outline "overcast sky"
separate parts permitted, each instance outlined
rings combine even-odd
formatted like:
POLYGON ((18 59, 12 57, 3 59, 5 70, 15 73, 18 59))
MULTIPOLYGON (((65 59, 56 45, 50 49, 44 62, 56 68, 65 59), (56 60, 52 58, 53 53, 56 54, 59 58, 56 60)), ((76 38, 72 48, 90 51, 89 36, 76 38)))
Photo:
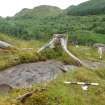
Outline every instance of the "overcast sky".
POLYGON ((48 5, 57 6, 63 9, 64 9, 71 5, 76 5, 82 2, 88 1, 86 0, 0 0, 0 16, 4 17, 9 16, 13 16, 14 15, 22 9, 25 8, 32 8, 36 6, 43 5, 48 5))

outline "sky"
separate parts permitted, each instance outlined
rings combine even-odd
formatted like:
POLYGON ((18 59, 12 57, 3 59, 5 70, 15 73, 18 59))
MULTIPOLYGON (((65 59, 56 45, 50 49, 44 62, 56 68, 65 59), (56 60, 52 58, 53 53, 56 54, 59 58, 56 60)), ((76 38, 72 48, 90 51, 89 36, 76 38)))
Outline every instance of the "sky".
POLYGON ((11 16, 15 15, 15 14, 24 8, 30 8, 31 9, 37 6, 42 5, 48 5, 57 6, 61 8, 62 9, 64 9, 71 5, 76 5, 86 1, 89 1, 87 0, 0 0, 0 16, 4 17, 11 16))

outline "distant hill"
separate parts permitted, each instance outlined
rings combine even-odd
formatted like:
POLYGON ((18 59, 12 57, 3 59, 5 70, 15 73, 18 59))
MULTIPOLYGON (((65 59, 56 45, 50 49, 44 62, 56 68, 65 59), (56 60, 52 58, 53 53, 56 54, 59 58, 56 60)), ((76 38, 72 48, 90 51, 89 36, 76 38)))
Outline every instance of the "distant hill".
POLYGON ((59 15, 62 11, 61 9, 55 6, 42 5, 37 7, 36 7, 32 9, 29 9, 25 8, 14 16, 17 17, 25 17, 26 19, 26 17, 30 18, 35 17, 42 17, 55 16, 59 15))
POLYGON ((14 36, 20 39, 24 39, 29 40, 31 39, 36 40, 41 40, 45 41, 51 38, 54 33, 69 33, 69 37, 70 42, 81 44, 90 44, 88 45, 95 43, 105 43, 105 15, 103 10, 102 12, 102 3, 104 6, 105 0, 99 0, 101 1, 96 0, 92 0, 87 2, 86 2, 79 4, 81 5, 75 6, 73 5, 68 8, 65 10, 63 10, 59 8, 54 6, 50 6, 44 5, 36 7, 32 9, 29 9, 25 8, 21 11, 19 12, 13 17, 1 18, 0 16, 0 32, 3 33, 14 36), (97 8, 97 12, 95 9, 89 9, 90 7, 93 8, 91 7, 97 8), (97 13, 95 14, 93 16, 93 13, 97 13), (79 12, 76 11, 78 10, 79 12))
POLYGON ((82 3, 79 5, 75 6, 71 6, 65 10, 65 13, 68 15, 78 15, 82 16, 87 15, 94 15, 101 14, 105 14, 105 0, 89 0, 89 1, 82 3))

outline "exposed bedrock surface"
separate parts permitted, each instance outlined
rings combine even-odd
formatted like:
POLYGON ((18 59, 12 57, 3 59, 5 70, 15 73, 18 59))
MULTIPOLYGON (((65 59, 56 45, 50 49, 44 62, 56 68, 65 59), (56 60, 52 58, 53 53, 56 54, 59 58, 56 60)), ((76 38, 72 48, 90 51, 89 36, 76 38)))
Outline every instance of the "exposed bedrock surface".
POLYGON ((39 83, 52 80, 56 78, 58 74, 62 73, 63 72, 62 70, 72 69, 75 67, 73 66, 66 65, 66 66, 61 62, 53 60, 51 60, 49 61, 39 62, 35 63, 31 63, 18 65, 14 67, 8 69, 4 71, 0 72, 0 84, 7 84, 13 87, 28 87, 32 85, 34 83, 39 83))

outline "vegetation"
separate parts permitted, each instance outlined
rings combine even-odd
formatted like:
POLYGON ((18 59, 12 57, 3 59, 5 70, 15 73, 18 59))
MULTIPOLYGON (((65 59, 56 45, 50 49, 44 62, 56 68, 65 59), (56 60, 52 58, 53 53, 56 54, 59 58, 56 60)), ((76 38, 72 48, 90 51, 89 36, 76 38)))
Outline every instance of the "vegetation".
POLYGON ((12 105, 10 104, 19 105, 35 105, 33 104, 40 105, 73 105, 77 104, 82 105, 104 105, 105 91, 104 92, 105 84, 104 86, 105 80, 104 74, 105 75, 104 69, 97 70, 93 71, 87 70, 83 68, 78 68, 80 69, 75 69, 74 71, 70 71, 67 73, 58 77, 57 79, 47 84, 47 86, 43 84, 33 85, 33 87, 32 88, 22 89, 17 89, 13 90, 10 94, 6 95, 5 96, 0 98, 0 105, 12 105), (71 81, 76 80, 78 81, 97 82, 101 85, 97 86, 90 86, 88 90, 87 91, 83 91, 79 85, 65 85, 63 82, 66 80, 71 81), (22 95, 31 91, 34 91, 32 90, 36 90, 36 91, 32 96, 27 98, 24 102, 25 103, 21 103, 17 100, 15 99, 20 95, 22 95), (44 91, 40 91, 43 87, 44 89, 44 91))
POLYGON ((82 3, 79 5, 75 6, 71 6, 65 10, 65 13, 69 15, 81 15, 79 16, 91 15, 104 14, 105 12, 105 0, 99 0, 101 1, 95 0, 89 0, 86 2, 82 3))
MULTIPOLYGON (((40 58, 41 61, 41 56, 39 59, 38 54, 37 55, 36 51, 39 46, 41 46, 41 42, 37 41, 32 41, 32 40, 29 42, 28 42, 24 40, 18 40, 15 38, 2 34, 0 34, 0 38, 1 40, 9 43, 13 45, 17 48, 19 49, 0 49, 0 70, 2 70, 8 67, 9 67, 22 63, 28 62, 32 62, 39 61, 40 58), (30 47, 34 49, 30 50, 25 50, 22 48, 30 48, 30 47)), ((42 59, 43 61, 43 58, 42 59)))
MULTIPOLYGON (((44 83, 42 84, 33 85, 33 87, 31 88, 15 89, 11 92, 8 94, 1 94, 0 97, 0 105, 12 105, 10 104, 19 105, 34 105, 32 104, 41 105, 68 105, 69 103, 72 105, 78 104, 83 105, 92 105, 90 104, 96 105, 100 105, 98 104, 104 105, 104 97, 105 99, 104 90, 105 86, 104 85, 105 80, 104 76, 105 74, 104 69, 100 69, 92 71, 81 67, 80 68, 76 68, 72 71, 70 71, 60 76, 55 80, 45 85, 44 83), (91 82, 97 82, 101 85, 94 87, 90 86, 88 91, 83 91, 80 86, 71 85, 69 86, 68 84, 68 86, 63 83, 66 80, 70 81, 74 80, 91 82), (20 95, 24 95, 22 94, 35 90, 37 91, 30 97, 26 99, 24 103, 21 103, 17 100, 15 99, 20 95), (45 88, 44 92, 39 90, 43 88, 45 88)), ((3 70, 3 68, 15 65, 21 63, 37 61, 50 59, 54 59, 61 60, 66 63, 74 64, 76 63, 65 54, 66 53, 61 52, 60 47, 59 49, 57 48, 58 49, 48 50, 48 49, 44 51, 41 55, 37 55, 36 51, 20 51, 8 50, 10 51, 3 50, 4 52, 1 51, 0 54, 0 69, 3 70)), ((96 49, 90 47, 82 46, 77 47, 70 45, 69 48, 71 51, 72 52, 81 59, 96 61, 99 61, 98 55, 96 49)), ((21 48, 25 47, 27 48, 31 47, 35 49, 36 49, 46 42, 40 43, 37 41, 32 41, 16 40, 15 38, 2 34, 0 34, 0 38, 5 41, 12 42, 12 44, 18 46, 16 47, 21 48)), ((105 55, 104 58, 103 60, 105 60, 105 55)))
POLYGON ((32 9, 29 9, 25 8, 21 11, 15 15, 15 18, 26 18, 39 17, 50 17, 48 16, 52 17, 51 16, 53 17, 58 15, 63 11, 59 8, 54 6, 42 5, 37 7, 36 7, 32 9))
MULTIPOLYGON (((61 49, 59 45, 57 48, 51 49, 47 49, 40 54, 37 53, 37 49, 44 45, 44 44, 48 42, 43 42, 31 40, 30 41, 22 40, 17 40, 16 38, 8 36, 9 35, 0 34, 0 39, 13 45, 17 48, 19 49, 0 49, 0 70, 2 70, 8 67, 9 67, 19 64, 23 63, 34 62, 41 61, 49 59, 55 59, 60 60, 66 63, 70 64, 74 64, 77 62, 74 62, 72 58, 68 58, 68 55, 64 53, 66 52, 61 52, 62 49, 61 49), (26 50, 23 48, 32 48, 32 50, 26 50)), ((98 52, 97 54, 97 49, 89 47, 87 47, 81 46, 77 47, 71 44, 69 47, 68 45, 68 47, 72 53, 76 55, 78 57, 82 59, 92 60, 95 61, 99 61, 98 52)), ((104 60, 105 58, 105 57, 103 58, 104 60)))
MULTIPOLYGON (((105 88, 104 84, 105 80, 104 76, 105 74, 104 69, 100 69, 93 71, 88 70, 84 68, 77 68, 79 69, 74 69, 74 71, 67 72, 66 74, 60 76, 55 80, 49 83, 46 84, 48 85, 43 84, 39 84, 35 85, 31 88, 15 89, 11 92, 8 94, 1 94, 0 97, 0 105, 12 105, 10 104, 19 105, 34 105, 32 104, 41 105, 68 105, 69 103, 72 105, 76 104, 85 105, 92 105, 90 104, 96 105, 100 105, 98 104, 104 105, 104 101, 103 99, 105 98, 104 93, 104 88, 105 88), (74 85, 68 86, 70 85, 66 86, 63 82, 66 80, 74 80, 92 82, 99 82, 100 85, 97 87, 92 87, 90 86, 88 91, 86 92, 82 91, 80 86, 72 86, 74 85), (15 99, 20 95, 21 95, 34 90, 36 90, 36 92, 30 97, 26 99, 24 103, 21 103, 17 100, 15 99), (45 88, 45 91, 41 91, 39 90, 43 88, 45 88)), ((15 65, 21 63, 37 61, 49 59, 56 59, 64 61, 66 63, 75 64, 75 62, 71 59, 64 53, 59 50, 58 51, 58 48, 53 50, 48 50, 44 51, 41 55, 36 55, 36 51, 19 51, 17 52, 10 50, 7 52, 0 52, 0 69, 2 69, 6 67, 15 65), (5 62, 5 66, 4 64, 5 62)), ((73 46, 69 46, 70 50, 77 56, 81 59, 86 59, 94 61, 99 61, 98 55, 96 51, 94 50, 97 50, 90 47, 82 46, 77 47, 73 46)), ((42 45, 43 43, 42 44, 37 41, 31 41, 17 40, 14 38, 9 36, 9 37, 3 34, 0 34, 0 38, 5 41, 12 42, 12 44, 16 45, 18 48, 27 47, 27 48, 32 47, 36 49, 42 45), (24 45, 23 43, 24 41, 24 45)), ((105 55, 104 58, 105 60, 105 55)))
MULTIPOLYGON (((67 10, 62 10, 56 7, 48 6, 41 6, 31 9, 24 9, 18 13, 14 17, 10 17, 4 18, 0 17, 0 40, 7 42, 15 46, 18 49, 0 49, 0 70, 4 70, 6 68, 19 64, 23 63, 34 62, 51 59, 56 59, 62 61, 67 64, 72 64, 76 65, 76 63, 73 59, 68 57, 63 51, 62 53, 59 45, 54 49, 47 49, 41 53, 37 55, 37 49, 47 42, 49 38, 51 38, 54 33, 67 33, 69 37, 68 47, 71 52, 82 60, 100 61, 98 54, 96 49, 91 46, 95 43, 105 43, 105 28, 104 30, 105 24, 105 0, 91 0, 77 6, 73 6, 66 9, 67 10), (25 50, 22 48, 34 48, 31 50, 25 50), (76 47, 74 44, 80 44, 76 47)), ((49 83, 33 85, 32 88, 15 89, 8 94, 0 94, 0 105, 104 105, 105 93, 105 73, 104 68, 100 68, 96 70, 92 71, 82 67, 78 67, 73 70, 61 75, 55 80, 49 83), (94 87, 90 86, 88 91, 83 91, 80 86, 70 85, 66 86, 63 82, 66 80, 70 80, 90 82, 97 82, 101 85, 94 87), (31 97, 27 98, 24 103, 20 103, 20 102, 16 100, 16 97, 25 93, 33 90, 37 90, 31 97), (45 91, 41 91, 39 90, 45 87, 45 91)), ((105 53, 102 59, 105 60, 105 53)))
POLYGON ((104 30, 105 24, 105 19, 104 10, 100 10, 101 7, 104 7, 105 3, 104 3, 105 1, 103 0, 98 1, 96 0, 91 0, 74 7, 71 7, 70 12, 68 7, 66 10, 62 10, 56 7, 43 5, 43 6, 36 7, 32 9, 24 9, 15 15, 14 17, 0 18, 0 32, 10 35, 14 36, 20 39, 31 40, 31 39, 38 40, 43 40, 45 41, 49 39, 55 33, 68 33, 70 42, 76 43, 84 45, 91 45, 95 43, 105 43, 105 28, 104 30), (82 16, 77 14, 79 16, 74 16, 71 13, 75 12, 77 10, 81 12, 78 12, 82 14, 82 11, 87 14, 83 14, 86 16, 82 16), (91 11, 95 10, 96 12, 94 12, 97 14, 88 14, 88 10, 91 11), (101 13, 102 14, 96 13, 97 12, 98 12, 98 9, 101 13))

